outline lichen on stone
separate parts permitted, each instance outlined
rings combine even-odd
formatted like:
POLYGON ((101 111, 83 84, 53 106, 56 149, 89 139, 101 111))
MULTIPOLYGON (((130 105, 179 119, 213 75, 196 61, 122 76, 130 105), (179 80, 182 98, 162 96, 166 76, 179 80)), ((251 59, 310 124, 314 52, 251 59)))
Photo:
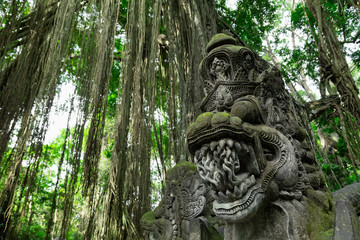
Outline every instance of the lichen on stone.
POLYGON ((222 124, 227 124, 229 123, 230 115, 228 113, 224 112, 219 112, 215 114, 211 119, 211 123, 212 127, 222 124))
POLYGON ((192 135, 199 131, 206 129, 211 127, 211 120, 215 113, 207 112, 198 116, 195 122, 191 124, 190 124, 185 133, 187 137, 192 135))
POLYGON ((146 213, 142 216, 141 221, 141 222, 145 224, 150 225, 155 221, 155 216, 154 211, 151 211, 146 213))
POLYGON ((210 42, 208 43, 206 47, 206 51, 209 52, 213 49, 219 46, 227 44, 236 44, 236 40, 232 37, 228 35, 221 33, 219 34, 217 34, 211 38, 210 42))
POLYGON ((306 229, 309 235, 310 239, 319 240, 329 240, 332 238, 333 232, 334 215, 331 200, 331 195, 327 194, 320 193, 320 191, 316 191, 312 189, 307 189, 307 197, 305 203, 307 207, 306 209, 306 213, 308 220, 306 225, 306 229))
POLYGON ((188 171, 196 171, 197 169, 196 165, 192 164, 187 161, 182 161, 169 170, 168 169, 167 175, 170 177, 180 170, 184 172, 184 173, 188 171))

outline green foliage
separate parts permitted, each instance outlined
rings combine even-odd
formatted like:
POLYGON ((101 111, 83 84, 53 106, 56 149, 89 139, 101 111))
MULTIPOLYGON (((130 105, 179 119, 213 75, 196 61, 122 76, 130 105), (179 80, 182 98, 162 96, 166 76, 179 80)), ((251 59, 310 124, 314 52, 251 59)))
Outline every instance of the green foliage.
POLYGON ((300 4, 297 4, 294 10, 294 11, 291 12, 291 22, 295 28, 295 29, 299 29, 306 32, 307 33, 309 33, 310 29, 308 29, 308 24, 310 24, 310 26, 314 26, 316 25, 316 21, 315 19, 308 8, 307 7, 302 5, 302 3, 298 3, 300 4), (304 11, 305 8, 305 13, 304 11))
POLYGON ((323 148, 318 131, 321 129, 322 134, 334 135, 338 136, 337 143, 335 149, 329 148, 326 158, 318 152, 317 154, 317 158, 323 171, 325 174, 327 179, 327 183, 331 190, 335 190, 340 188, 345 185, 350 184, 356 181, 355 170, 351 162, 348 157, 348 147, 345 142, 341 131, 338 130, 341 128, 338 116, 333 117, 334 111, 330 109, 324 113, 312 123, 312 128, 314 131, 317 142, 320 148, 323 148), (328 121, 333 118, 332 122, 328 121), (335 125, 331 124, 335 122, 335 125))
MULTIPOLYGON (((160 202, 162 198, 162 187, 163 187, 161 182, 156 179, 152 179, 151 194, 151 204, 152 208, 153 208, 157 207, 160 202)), ((154 176, 158 174, 156 171, 152 171, 151 175, 154 176)))
POLYGON ((262 52, 262 47, 265 34, 267 34, 275 28, 276 24, 280 21, 278 9, 281 4, 280 2, 268 0, 266 1, 260 0, 249 1, 243 0, 239 0, 237 3, 237 10, 230 10, 225 4, 226 0, 217 1, 218 13, 236 32, 240 37, 243 40, 253 49, 258 52, 262 52))
MULTIPOLYGON (((14 1, 2 0, 0 3, 0 35, 3 34, 0 38, 0 42, 5 43, 1 41, 5 39, 2 37, 8 37, 9 35, 8 33, 4 34, 3 30, 9 30, 13 26, 14 26, 23 19, 30 14, 31 10, 29 1, 14 1)), ((0 46, 0 57, 4 54, 6 55, 6 62, 10 62, 14 60, 18 52, 12 44, 12 47, 6 46, 0 46)), ((20 42, 20 38, 15 41, 20 42)), ((1 67, 0 69, 4 66, 0 65, 1 67)), ((10 40, 9 38, 5 40, 10 40)))
POLYGON ((130 1, 126 0, 125 0, 121 1, 121 3, 120 10, 118 18, 118 22, 123 28, 126 24, 127 22, 128 6, 128 2, 130 1))
POLYGON ((337 153, 335 153, 342 157, 344 157, 346 153, 348 153, 347 145, 346 144, 343 138, 341 138, 338 140, 337 149, 337 153))
POLYGON ((104 156, 109 159, 111 158, 112 153, 113 149, 114 141, 112 138, 106 147, 103 153, 104 153, 104 156))
POLYGON ((26 227, 22 228, 19 234, 19 238, 17 239, 35 240, 44 239, 46 234, 45 231, 45 229, 39 225, 33 225, 29 227, 26 227))
POLYGON ((357 50, 353 52, 350 54, 350 56, 353 62, 356 66, 358 68, 360 68, 360 50, 357 50))
POLYGON ((118 98, 121 94, 121 89, 119 90, 120 73, 121 69, 121 60, 123 48, 122 40, 121 38, 117 38, 116 40, 115 38, 115 47, 114 56, 115 58, 113 62, 112 69, 112 74, 110 79, 108 96, 107 105, 106 117, 109 119, 110 118, 114 118, 116 113, 116 108, 118 105, 118 98))

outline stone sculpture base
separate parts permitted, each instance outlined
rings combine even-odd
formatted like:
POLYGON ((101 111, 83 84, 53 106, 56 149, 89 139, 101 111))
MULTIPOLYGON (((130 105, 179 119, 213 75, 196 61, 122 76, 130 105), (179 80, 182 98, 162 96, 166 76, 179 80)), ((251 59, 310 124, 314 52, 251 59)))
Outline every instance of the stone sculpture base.
POLYGON ((334 217, 333 211, 333 207, 331 203, 331 199, 329 194, 323 194, 322 192, 309 189, 308 191, 309 197, 303 197, 301 201, 295 200, 278 200, 273 202, 264 209, 260 210, 258 214, 251 219, 245 222, 235 223, 227 223, 224 234, 226 240, 242 240, 246 239, 269 240, 282 240, 287 239, 296 240, 319 239, 332 239, 333 230, 332 226, 334 217))

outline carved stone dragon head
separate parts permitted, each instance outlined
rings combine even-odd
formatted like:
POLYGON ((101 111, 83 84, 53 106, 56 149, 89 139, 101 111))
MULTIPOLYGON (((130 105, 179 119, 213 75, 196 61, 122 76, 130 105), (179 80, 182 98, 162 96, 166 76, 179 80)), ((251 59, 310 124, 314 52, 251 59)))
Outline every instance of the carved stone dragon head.
POLYGON ((249 218, 256 214, 259 209, 282 194, 298 198, 302 196, 301 188, 298 183, 300 179, 299 174, 298 161, 296 157, 294 148, 288 139, 277 130, 263 124, 253 125, 242 121, 239 117, 222 112, 220 113, 205 113, 199 116, 197 120, 188 130, 188 142, 190 151, 195 154, 194 161, 198 168, 199 174, 210 186, 215 200, 213 207, 215 214, 227 221, 241 221, 249 218))

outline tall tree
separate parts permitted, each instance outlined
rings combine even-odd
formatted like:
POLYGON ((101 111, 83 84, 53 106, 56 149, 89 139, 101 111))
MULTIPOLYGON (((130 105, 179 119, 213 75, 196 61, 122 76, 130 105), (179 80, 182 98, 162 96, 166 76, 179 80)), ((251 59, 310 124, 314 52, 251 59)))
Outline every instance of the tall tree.
POLYGON ((151 118, 155 110, 154 102, 156 97, 163 94, 155 93, 156 69, 160 69, 167 79, 163 91, 170 91, 165 94, 169 119, 173 161, 178 162, 186 159, 183 135, 186 125, 196 117, 196 105, 202 98, 202 94, 193 94, 195 89, 202 88, 202 84, 199 80, 197 67, 205 51, 206 44, 210 38, 216 31, 216 18, 215 5, 214 1, 155 1, 151 3, 144 1, 133 0, 129 1, 124 64, 124 70, 121 100, 119 108, 117 127, 112 156, 112 169, 106 210, 104 214, 104 234, 108 239, 116 238, 137 237, 141 236, 140 223, 141 215, 148 211, 150 206, 149 196, 150 190, 150 163, 151 125, 151 118), (145 9, 148 3, 151 7, 150 11, 145 9), (161 27, 165 35, 159 35, 161 27), (159 42, 162 47, 159 57, 159 42), (128 146, 128 136, 131 140, 128 146))
POLYGON ((80 168, 85 127, 89 118, 91 123, 86 143, 87 147, 84 160, 84 195, 89 194, 91 203, 93 194, 94 184, 97 179, 97 169, 104 126, 107 97, 112 62, 115 33, 119 8, 119 1, 36 1, 32 8, 29 2, 13 1, 12 5, 7 6, 10 10, 1 29, 1 38, 0 107, 2 124, 0 131, 0 163, 2 163, 2 173, 7 173, 7 179, 0 197, 1 214, 0 221, 1 232, 5 232, 8 226, 16 188, 20 175, 22 162, 29 147, 36 143, 41 144, 37 147, 41 150, 47 127, 49 114, 56 92, 57 87, 65 75, 69 75, 75 79, 79 105, 77 129, 74 134, 73 162, 71 162, 73 169, 68 188, 69 197, 65 206, 61 235, 64 239, 68 226, 68 220, 72 210, 72 201, 80 168), (17 142, 11 154, 3 158, 3 154, 18 121, 22 122, 17 134, 17 142), (77 66, 64 64, 69 57, 77 52, 77 58, 77 66), (15 51, 18 46, 19 54, 15 51), (80 46, 81 52, 76 51, 80 46), (90 19, 85 21, 86 16, 90 19))

